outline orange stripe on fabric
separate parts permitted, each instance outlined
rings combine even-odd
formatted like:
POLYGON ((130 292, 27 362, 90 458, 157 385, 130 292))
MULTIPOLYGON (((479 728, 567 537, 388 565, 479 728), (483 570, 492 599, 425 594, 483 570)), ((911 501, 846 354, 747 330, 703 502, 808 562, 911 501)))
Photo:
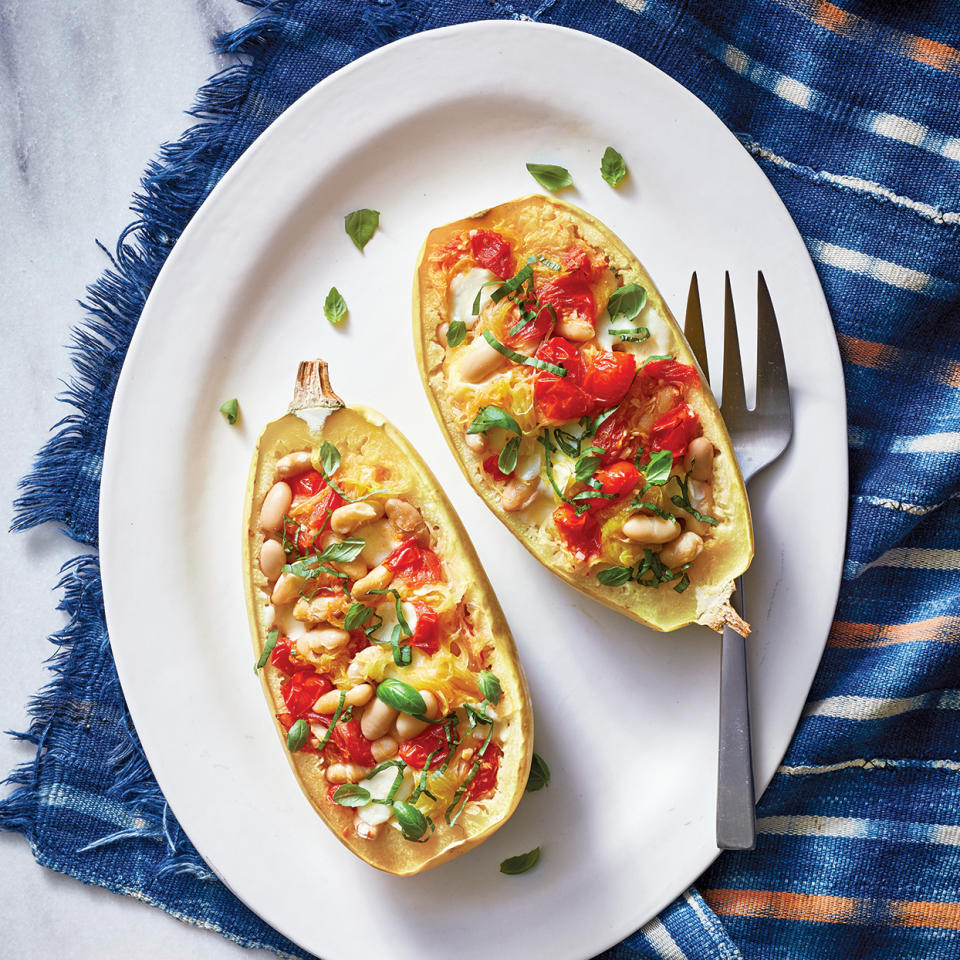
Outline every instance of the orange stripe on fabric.
POLYGON ((940 616, 919 621, 897 624, 874 624, 834 621, 828 639, 828 645, 843 648, 874 648, 910 642, 960 642, 960 616, 940 616))
POLYGON ((898 926, 935 927, 955 930, 960 929, 960 904, 947 902, 911 901, 889 901, 887 905, 893 924, 898 926))
POLYGON ((866 44, 879 46, 910 59, 947 72, 960 72, 960 50, 929 38, 911 34, 881 25, 849 12, 826 0, 778 0, 782 4, 827 30, 866 44))
POLYGON ((960 388, 960 362, 938 358, 929 358, 891 345, 859 339, 839 332, 837 337, 842 356, 848 362, 864 367, 883 370, 899 370, 904 373, 927 378, 951 387, 960 388))
POLYGON ((856 898, 795 893, 786 891, 759 890, 712 889, 703 891, 702 895, 710 907, 718 914, 752 917, 761 917, 831 923, 846 923, 857 922, 856 917, 867 907, 867 902, 856 898))
POLYGON ((702 892, 704 900, 718 915, 754 917, 823 923, 863 923, 910 927, 931 927, 956 930, 960 928, 960 903, 946 902, 866 899, 797 893, 786 891, 766 890, 709 889, 702 892))

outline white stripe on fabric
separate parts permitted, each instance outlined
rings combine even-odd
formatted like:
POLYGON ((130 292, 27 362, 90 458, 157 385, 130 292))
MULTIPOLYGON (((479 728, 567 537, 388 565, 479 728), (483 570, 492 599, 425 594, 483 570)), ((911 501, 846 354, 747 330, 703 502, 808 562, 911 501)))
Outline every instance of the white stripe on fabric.
POLYGON ((960 761, 946 760, 916 760, 912 759, 900 760, 880 758, 858 758, 830 764, 816 765, 781 765, 778 769, 777 773, 792 776, 801 776, 827 774, 855 768, 865 772, 876 770, 899 769, 941 769, 953 772, 960 772, 960 761))
POLYGON ((933 297, 948 298, 954 294, 960 285, 905 266, 858 251, 814 238, 804 237, 813 258, 827 265, 832 266, 910 291, 933 297))
POLYGON ((819 716, 860 721, 882 719, 899 715, 918 709, 934 709, 955 710, 960 709, 960 690, 946 690, 932 692, 908 698, 884 698, 844 695, 826 698, 809 703, 804 709, 803 717, 819 716))
POLYGON ((960 452, 960 432, 946 432, 915 435, 886 435, 881 432, 857 427, 850 427, 848 431, 848 441, 850 446, 857 449, 870 448, 879 448, 892 453, 953 453, 960 452))
POLYGON ((921 202, 899 194, 884 185, 857 177, 820 170, 791 161, 754 141, 741 137, 741 142, 750 153, 759 159, 809 179, 847 190, 865 196, 870 196, 882 202, 888 202, 898 207, 910 210, 925 219, 937 224, 960 224, 960 211, 945 211, 933 205, 921 202))
POLYGON ((643 934, 652 947, 663 960, 688 960, 687 956, 676 943, 668 931, 659 919, 653 918, 643 929, 643 934))
POLYGON ((877 566, 910 569, 947 570, 960 570, 960 550, 944 548, 891 548, 867 566, 873 567, 877 566))
MULTIPOLYGON (((839 119, 848 124, 885 138, 905 143, 954 161, 960 161, 960 139, 941 133, 911 119, 883 111, 860 108, 827 95, 750 57, 745 51, 726 41, 694 18, 686 16, 684 36, 726 65, 734 72, 777 97, 815 114, 834 120, 839 119)), ((643 13, 668 28, 675 28, 678 20, 674 6, 659 0, 617 0, 621 5, 637 13, 643 13)))
POLYGON ((927 842, 951 846, 960 846, 960 826, 947 824, 927 824, 910 821, 882 820, 863 818, 837 817, 814 815, 790 815, 758 818, 757 833, 802 836, 824 836, 846 838, 892 839, 902 841, 927 842))
POLYGON ((927 505, 915 504, 894 499, 867 495, 862 495, 854 498, 857 502, 865 503, 872 506, 898 511, 917 516, 923 516, 941 507, 943 502, 927 505))

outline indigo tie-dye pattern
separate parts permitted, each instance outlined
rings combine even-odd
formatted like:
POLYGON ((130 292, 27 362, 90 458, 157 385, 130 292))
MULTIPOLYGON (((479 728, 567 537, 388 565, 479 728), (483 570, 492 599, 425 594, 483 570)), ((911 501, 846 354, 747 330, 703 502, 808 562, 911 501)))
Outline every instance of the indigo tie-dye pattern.
MULTIPOLYGON (((25 480, 17 526, 56 520, 80 543, 95 545, 100 462, 109 405, 123 356, 152 280, 193 212, 230 164, 283 109, 328 73, 382 43, 421 29, 492 17, 537 19, 588 30, 633 50, 675 77, 713 108, 757 160, 790 210, 816 262, 837 329, 847 383, 851 469, 851 510, 844 583, 827 649, 794 741, 759 807, 756 851, 723 855, 696 885, 642 930, 605 954, 605 960, 644 958, 960 958, 960 406, 960 12, 952 0, 909 4, 868 0, 748 0, 722 4, 706 0, 550 0, 508 3, 497 0, 256 0, 262 14, 218 43, 241 59, 202 90, 193 115, 204 121, 150 165, 133 208, 138 220, 121 239, 113 266, 89 291, 87 320, 74 341, 75 380, 64 399, 75 408, 43 452, 44 469, 25 480)), ((12 774, 15 792, 0 805, 0 826, 23 832, 44 865, 152 903, 242 943, 303 956, 242 906, 211 876, 169 811, 140 749, 118 685, 104 625, 97 560, 84 556, 64 570, 63 604, 72 619, 57 641, 54 681, 33 703, 36 762, 12 774)), ((532 82, 549 83, 549 65, 538 64, 532 82)), ((624 123, 643 123, 625 107, 624 123)))

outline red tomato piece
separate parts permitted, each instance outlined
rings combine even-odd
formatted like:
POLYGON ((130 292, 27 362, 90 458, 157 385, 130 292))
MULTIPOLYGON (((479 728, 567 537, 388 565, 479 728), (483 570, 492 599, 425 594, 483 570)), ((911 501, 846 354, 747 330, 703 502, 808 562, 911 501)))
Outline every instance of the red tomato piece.
POLYGON ((603 351, 594 358, 586 369, 583 382, 583 389, 596 403, 596 412, 607 409, 620 403, 632 384, 636 369, 636 362, 632 353, 603 351))
POLYGON ((536 354, 538 359, 561 367, 567 371, 565 376, 558 376, 548 371, 538 370, 535 377, 534 390, 535 405, 541 416, 548 420, 563 422, 576 419, 585 415, 592 406, 592 402, 581 386, 584 375, 584 364, 578 349, 563 337, 552 337, 540 346, 536 354))
POLYGON ((437 611, 424 602, 417 600, 412 603, 417 612, 417 622, 412 635, 408 641, 409 645, 419 648, 432 655, 437 652, 439 643, 439 617, 437 611))
POLYGON ((440 767, 450 754, 449 745, 447 741, 444 724, 432 724, 420 734, 404 742, 401 746, 399 752, 399 757, 411 766, 422 770, 429 755, 439 748, 439 751, 431 761, 431 769, 434 770, 440 767))
POLYGON ((590 501, 590 509, 595 510, 614 505, 631 494, 639 482, 640 474, 637 468, 631 461, 621 461, 597 470, 595 476, 601 485, 601 491, 605 494, 614 494, 616 499, 597 498, 590 501))
POLYGON ((600 455, 601 463, 606 466, 626 457, 635 456, 638 442, 636 437, 628 428, 629 411, 622 406, 603 421, 592 439, 591 444, 604 450, 604 454, 600 455))
POLYGON ((670 357, 647 362, 641 369, 642 375, 647 378, 656 379, 678 384, 693 385, 699 385, 699 374, 693 366, 680 363, 670 357))
POLYGON ((288 480, 290 486, 293 493, 294 497, 309 498, 314 496, 327 485, 321 473, 315 470, 308 470, 308 471, 288 480))
MULTIPOLYGON (((551 332, 553 325, 553 316, 551 312, 546 306, 542 306, 537 313, 536 319, 527 324, 511 337, 509 332, 519 320, 519 314, 515 311, 511 311, 509 315, 511 319, 506 329, 505 342, 512 346, 529 341, 539 341, 551 332)), ((530 301, 525 301, 523 307, 529 311, 536 309, 536 305, 530 301)))
POLYGON ((567 504, 561 504, 553 513, 553 519, 563 542, 568 551, 578 559, 584 561, 598 554, 600 550, 601 535, 600 526, 589 511, 577 516, 575 509, 567 504))
POLYGON ((337 753, 344 760, 366 766, 372 767, 377 764, 371 750, 371 742, 364 737, 361 730, 359 717, 354 716, 350 721, 337 723, 327 747, 333 747, 333 752, 337 753))
POLYGON ((496 787, 502 751, 498 745, 491 741, 488 745, 480 763, 479 769, 467 789, 467 794, 470 800, 475 800, 485 796, 492 792, 496 787))
POLYGON ((499 233, 489 230, 478 230, 472 233, 470 240, 473 256, 479 265, 491 271, 501 279, 505 280, 513 276, 515 272, 515 263, 510 243, 503 238, 499 233))
POLYGON ((499 454, 494 454, 483 461, 482 466, 485 472, 489 474, 493 479, 499 482, 505 481, 514 474, 505 474, 499 469, 498 462, 499 454))
POLYGON ((393 572, 395 577, 403 580, 412 587, 440 581, 442 575, 442 569, 439 558, 433 551, 418 545, 415 539, 411 538, 403 543, 384 559, 383 564, 393 572))
POLYGON ((301 525, 296 542, 301 552, 306 552, 312 548, 318 535, 327 529, 330 516, 333 511, 344 504, 344 500, 331 488, 327 487, 321 495, 313 509, 306 525, 301 525))
POLYGON ((568 319, 583 319, 593 324, 596 317, 596 306, 594 297, 589 285, 581 272, 561 276, 547 281, 536 288, 537 297, 541 303, 552 306, 556 312, 558 322, 568 319))
POLYGON ((586 250, 579 247, 574 247, 567 251, 562 258, 562 264, 571 274, 579 276, 585 283, 593 283, 598 277, 604 266, 595 264, 586 250))
POLYGON ((686 452, 689 442, 701 433, 698 414, 685 404, 680 404, 663 415, 651 428, 651 452, 667 449, 673 452, 675 459, 683 456, 686 452))
POLYGON ((270 662, 284 673, 289 676, 305 670, 313 670, 312 666, 297 655, 294 643, 286 637, 280 636, 276 643, 270 657, 270 662))
POLYGON ((289 712, 295 718, 300 718, 312 710, 313 705, 318 698, 333 688, 332 683, 325 677, 315 673, 312 669, 299 671, 282 682, 281 687, 281 694, 289 712))

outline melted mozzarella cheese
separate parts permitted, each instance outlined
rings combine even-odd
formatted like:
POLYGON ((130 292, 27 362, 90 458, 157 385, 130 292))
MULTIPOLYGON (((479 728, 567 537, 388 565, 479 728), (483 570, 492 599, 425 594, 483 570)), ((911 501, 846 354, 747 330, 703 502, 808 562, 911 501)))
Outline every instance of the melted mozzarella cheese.
MULTIPOLYGON (((395 599, 391 596, 383 602, 377 605, 375 611, 382 619, 382 626, 377 630, 376 637, 387 642, 391 639, 394 629, 399 623, 396 613, 395 599)), ((411 631, 415 631, 418 619, 416 609, 411 603, 404 601, 401 605, 401 609, 411 631)))
POLYGON ((490 271, 482 268, 472 268, 459 274, 452 279, 449 286, 448 300, 449 322, 463 322, 468 329, 472 329, 479 317, 473 314, 473 305, 478 293, 482 289, 480 300, 480 313, 490 301, 490 296, 494 289, 493 285, 484 287, 485 283, 498 282, 498 278, 490 271))
POLYGON ((628 348, 638 346, 643 356, 666 352, 672 344, 672 337, 666 322, 658 316, 649 302, 634 320, 628 321, 621 317, 612 322, 606 309, 598 315, 596 323, 596 337, 598 344, 606 350, 612 350, 616 344, 624 343, 628 348), (621 341, 620 336, 611 334, 610 329, 622 330, 644 327, 649 331, 650 336, 640 344, 635 344, 629 341, 621 341))
POLYGON ((363 525, 356 535, 364 540, 365 544, 360 554, 360 558, 371 568, 380 564, 401 542, 396 535, 394 528, 385 518, 363 525))
MULTIPOLYGON (((372 803, 374 799, 383 800, 387 797, 396 779, 397 768, 392 766, 384 769, 369 779, 361 781, 360 785, 369 791, 371 798, 371 802, 357 808, 357 817, 366 823, 372 825, 382 824, 392 817, 392 810, 389 805, 381 803, 372 803)), ((411 793, 413 788, 410 778, 405 777, 395 797, 396 800, 405 800, 411 793)))
POLYGON ((294 641, 308 631, 305 623, 298 620, 293 616, 294 604, 286 604, 276 609, 275 621, 274 625, 278 628, 279 632, 283 635, 294 641))

